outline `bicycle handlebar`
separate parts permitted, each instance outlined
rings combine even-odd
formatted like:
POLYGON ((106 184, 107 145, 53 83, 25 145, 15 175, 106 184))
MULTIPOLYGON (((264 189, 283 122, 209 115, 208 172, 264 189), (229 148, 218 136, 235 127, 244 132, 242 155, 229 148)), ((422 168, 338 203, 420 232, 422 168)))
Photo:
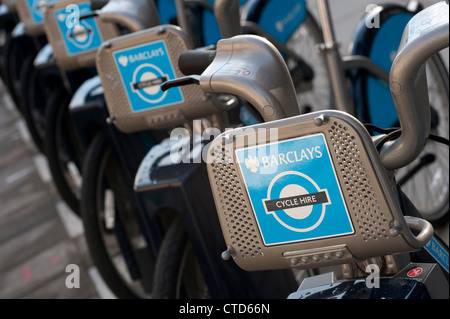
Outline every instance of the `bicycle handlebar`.
POLYGON ((227 38, 242 34, 242 30, 240 22, 240 5, 238 0, 216 0, 214 3, 214 12, 220 31, 222 38, 227 38))
POLYGON ((431 120, 431 115, 425 69, 425 63, 432 55, 449 46, 449 4, 443 1, 425 9, 411 19, 405 29, 398 53, 393 63, 390 73, 390 88, 402 130, 401 136, 393 142, 385 145, 381 150, 381 159, 385 167, 392 170, 408 165, 419 156, 423 149, 430 132, 431 120))
POLYGON ((108 4, 109 0, 92 0, 92 10, 96 10, 100 9, 106 5, 108 4))
POLYGON ((110 0, 102 9, 98 10, 97 13, 100 19, 105 22, 120 24, 130 29, 131 32, 135 32, 155 26, 160 25, 160 21, 156 7, 153 1, 141 0, 110 0))
POLYGON ((216 55, 216 52, 212 50, 188 50, 190 51, 183 52, 180 56, 178 60, 178 64, 180 69, 183 74, 188 75, 195 74, 199 75, 203 73, 208 66, 212 63, 216 55))
POLYGON ((220 40, 217 45, 216 56, 211 64, 200 77, 200 85, 204 92, 233 94, 242 98, 252 104, 266 122, 292 116, 299 115, 299 109, 295 89, 288 69, 279 51, 267 40, 261 37, 250 35, 240 35, 230 38, 220 40))
POLYGON ((167 81, 160 86, 164 91, 175 86, 181 86, 195 83, 200 85, 204 93, 222 93, 235 95, 240 97, 252 104, 266 122, 293 116, 300 114, 295 89, 287 67, 280 53, 268 40, 258 36, 250 35, 241 35, 230 38, 219 40, 215 53, 210 51, 191 51, 180 55, 179 68, 187 77, 167 81), (192 75, 198 73, 202 75, 192 75))

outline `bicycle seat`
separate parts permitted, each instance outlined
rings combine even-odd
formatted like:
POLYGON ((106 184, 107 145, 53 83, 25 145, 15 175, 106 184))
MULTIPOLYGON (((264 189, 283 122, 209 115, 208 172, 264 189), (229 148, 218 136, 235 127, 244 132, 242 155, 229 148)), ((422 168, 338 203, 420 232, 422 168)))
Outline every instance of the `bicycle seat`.
POLYGON ((92 2, 84 0, 69 0, 56 2, 45 11, 44 27, 49 43, 52 45, 54 58, 59 68, 63 70, 71 70, 94 66, 97 50, 103 41, 119 36, 119 33, 116 26, 111 23, 107 23, 93 17, 83 19, 82 17, 93 13, 92 2))
POLYGON ((97 69, 103 84, 105 92, 105 97, 112 121, 118 129, 124 132, 134 132, 147 129, 159 129, 181 124, 185 122, 219 112, 212 101, 206 98, 201 89, 195 86, 187 86, 176 88, 163 92, 160 88, 161 83, 183 76, 178 66, 178 58, 181 53, 192 48, 188 37, 180 28, 170 25, 163 25, 113 39, 102 45, 97 56, 97 69))
POLYGON ((224 93, 237 95, 244 99, 254 106, 266 122, 300 114, 294 86, 290 77, 289 71, 281 55, 274 45, 262 37, 251 35, 239 35, 234 37, 220 40, 217 45, 215 58, 199 78, 199 84, 203 91, 209 93, 224 93))

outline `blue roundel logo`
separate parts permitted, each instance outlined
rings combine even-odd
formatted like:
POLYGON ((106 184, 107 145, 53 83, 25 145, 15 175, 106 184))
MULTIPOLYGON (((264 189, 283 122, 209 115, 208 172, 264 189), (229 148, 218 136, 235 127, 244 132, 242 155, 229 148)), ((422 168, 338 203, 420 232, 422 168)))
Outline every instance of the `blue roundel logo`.
POLYGON ((146 63, 141 65, 136 69, 134 73, 133 78, 131 85, 133 92, 138 94, 144 101, 151 103, 157 103, 163 100, 167 96, 167 91, 163 92, 160 88, 161 84, 169 79, 169 75, 164 74, 162 70, 153 64, 146 63))
POLYGON ((286 171, 276 176, 271 182, 268 188, 267 195, 267 199, 263 200, 264 205, 267 214, 272 214, 275 219, 283 226, 295 232, 308 232, 313 230, 319 226, 325 217, 326 205, 331 204, 327 189, 320 189, 318 185, 308 176, 300 172, 294 171, 286 171))
POLYGON ((72 28, 68 29, 67 32, 66 38, 74 45, 79 48, 84 49, 88 48, 92 43, 93 41, 93 32, 94 32, 88 24, 84 21, 80 21, 80 23, 79 23, 72 28))

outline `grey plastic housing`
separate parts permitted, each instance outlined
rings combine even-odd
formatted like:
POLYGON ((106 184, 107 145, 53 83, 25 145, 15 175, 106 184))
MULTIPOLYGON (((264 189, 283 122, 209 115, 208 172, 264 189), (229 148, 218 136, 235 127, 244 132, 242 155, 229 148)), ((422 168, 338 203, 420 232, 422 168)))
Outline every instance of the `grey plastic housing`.
POLYGON ((16 1, 14 0, 3 0, 2 3, 7 6, 9 12, 15 12, 17 11, 16 6, 16 1))
MULTIPOLYGON (((92 8, 92 1, 86 0, 68 0, 64 1, 60 1, 49 7, 45 12, 44 27, 47 38, 53 49, 53 53, 57 66, 63 70, 71 70, 95 66, 95 61, 98 47, 88 47, 88 49, 81 48, 75 53, 69 53, 67 46, 65 43, 63 32, 58 24, 56 13, 69 6, 70 5, 76 5, 78 6, 88 4, 92 8)), ((94 23, 101 41, 105 41, 113 38, 119 36, 119 32, 115 24, 110 23, 106 23, 99 19, 93 17, 89 18, 90 23, 94 23)), ((93 29, 83 28, 81 36, 89 37, 93 39, 93 29)), ((89 39, 84 42, 90 41, 89 39)), ((84 23, 82 20, 80 23, 84 23)))
POLYGON ((214 3, 214 14, 221 33, 222 38, 227 38, 238 35, 242 34, 242 28, 240 22, 240 5, 239 1, 233 0, 215 0, 214 3))
POLYGON ((108 23, 120 24, 128 28, 131 32, 135 32, 159 25, 160 22, 156 6, 153 0, 110 0, 102 9, 98 11, 99 19, 103 22, 108 23))
POLYGON ((33 15, 32 9, 29 4, 28 0, 16 0, 16 7, 18 15, 20 20, 24 25, 26 34, 32 36, 36 36, 41 35, 45 33, 43 19, 44 12, 46 8, 51 4, 56 2, 59 0, 48 0, 36 1, 39 2, 39 8, 35 8, 37 13, 33 15))
POLYGON ((230 38, 220 40, 217 45, 215 59, 200 77, 200 86, 204 92, 233 94, 237 95, 251 103, 261 115, 266 122, 300 114, 297 101, 295 89, 288 69, 281 55, 274 45, 264 38, 252 35, 241 35, 230 38))
POLYGON ((423 10, 414 16, 405 28, 398 52, 390 71, 390 89, 399 118, 402 131, 402 135, 391 144, 386 144, 381 153, 382 163, 389 169, 396 169, 407 165, 417 158, 423 149, 430 132, 431 115, 426 78, 426 62, 432 55, 449 46, 449 6, 448 1, 442 1, 423 10))
MULTIPOLYGON (((186 34, 178 27, 171 25, 162 25, 156 27, 115 38, 103 44, 99 49, 96 61, 97 69, 103 85, 105 97, 112 122, 119 130, 129 133, 149 129, 161 129, 181 124, 187 121, 218 113, 217 109, 211 99, 208 98, 198 86, 192 85, 175 88, 181 90, 182 100, 165 106, 159 106, 143 100, 139 102, 142 111, 133 111, 137 106, 131 102, 135 97, 131 97, 125 85, 120 73, 119 66, 115 61, 114 54, 135 48, 163 42, 167 50, 167 55, 174 73, 174 77, 166 80, 172 80, 183 76, 178 66, 178 58, 181 53, 193 48, 186 34)), ((135 72, 145 64, 155 63, 148 59, 136 63, 135 72)), ((159 88, 159 84, 154 86, 155 90, 159 88)))
MULTIPOLYGON (((295 267, 303 269, 354 262, 377 256, 415 251, 426 245, 433 233, 433 227, 426 220, 403 216, 396 191, 395 183, 389 178, 369 134, 359 121, 346 113, 330 110, 303 115, 229 131, 222 134, 211 143, 207 156, 208 173, 223 234, 227 247, 224 257, 232 256, 239 267, 249 271, 295 267), (242 169, 247 163, 239 163, 237 151, 274 143, 269 137, 270 129, 278 131, 278 141, 287 141, 319 135, 324 136, 334 171, 334 175, 340 188, 342 199, 348 213, 352 231, 341 235, 292 241, 276 244, 266 244, 257 215, 267 213, 254 211, 256 203, 251 200, 242 169), (418 231, 420 235, 414 236, 410 229, 418 231)), ((332 200, 324 208, 323 222, 332 214, 336 214, 337 201, 332 200)), ((271 186, 261 181, 257 188, 265 193, 271 186)), ((294 230, 282 226, 284 235, 290 236, 294 230)), ((300 172, 306 175, 312 175, 306 169, 300 172)), ((279 226, 275 218, 269 222, 279 226)), ((333 179, 331 175, 322 177, 333 179)), ((280 173, 285 173, 281 167, 280 173)))

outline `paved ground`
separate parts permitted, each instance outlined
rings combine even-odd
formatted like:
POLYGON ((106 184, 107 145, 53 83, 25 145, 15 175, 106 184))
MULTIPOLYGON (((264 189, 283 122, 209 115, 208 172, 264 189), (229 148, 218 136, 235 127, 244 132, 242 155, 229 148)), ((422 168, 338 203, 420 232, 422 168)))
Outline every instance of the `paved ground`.
MULTIPOLYGON (((3 85, 0 85, 0 298, 12 299, 19 298, 110 298, 114 297, 104 285, 89 257, 81 223, 60 198, 51 180, 45 157, 38 152, 32 143, 24 122, 17 111, 3 85), (70 273, 65 271, 68 265, 78 265, 80 270, 80 289, 70 289, 66 287, 66 280, 70 273)), ((346 48, 351 35, 351 31, 368 4, 381 2, 372 0, 330 0, 338 40, 342 43, 342 48, 346 48)), ((315 12, 315 2, 310 0, 310 9, 315 12)), ((448 239, 448 225, 443 231, 443 236, 448 239)), ((448 50, 444 54, 448 65, 448 50)), ((407 1, 394 1, 402 4, 407 1)), ((436 1, 423 1, 428 4, 436 1)))
POLYGON ((103 284, 96 269, 91 262, 80 221, 60 198, 53 184, 45 157, 37 151, 30 139, 25 123, 17 111, 3 85, 0 85, 0 298, 107 298, 109 291, 101 288, 103 284), (80 289, 66 287, 66 278, 75 272, 70 269, 65 270, 68 265, 78 265, 80 272, 80 289))

